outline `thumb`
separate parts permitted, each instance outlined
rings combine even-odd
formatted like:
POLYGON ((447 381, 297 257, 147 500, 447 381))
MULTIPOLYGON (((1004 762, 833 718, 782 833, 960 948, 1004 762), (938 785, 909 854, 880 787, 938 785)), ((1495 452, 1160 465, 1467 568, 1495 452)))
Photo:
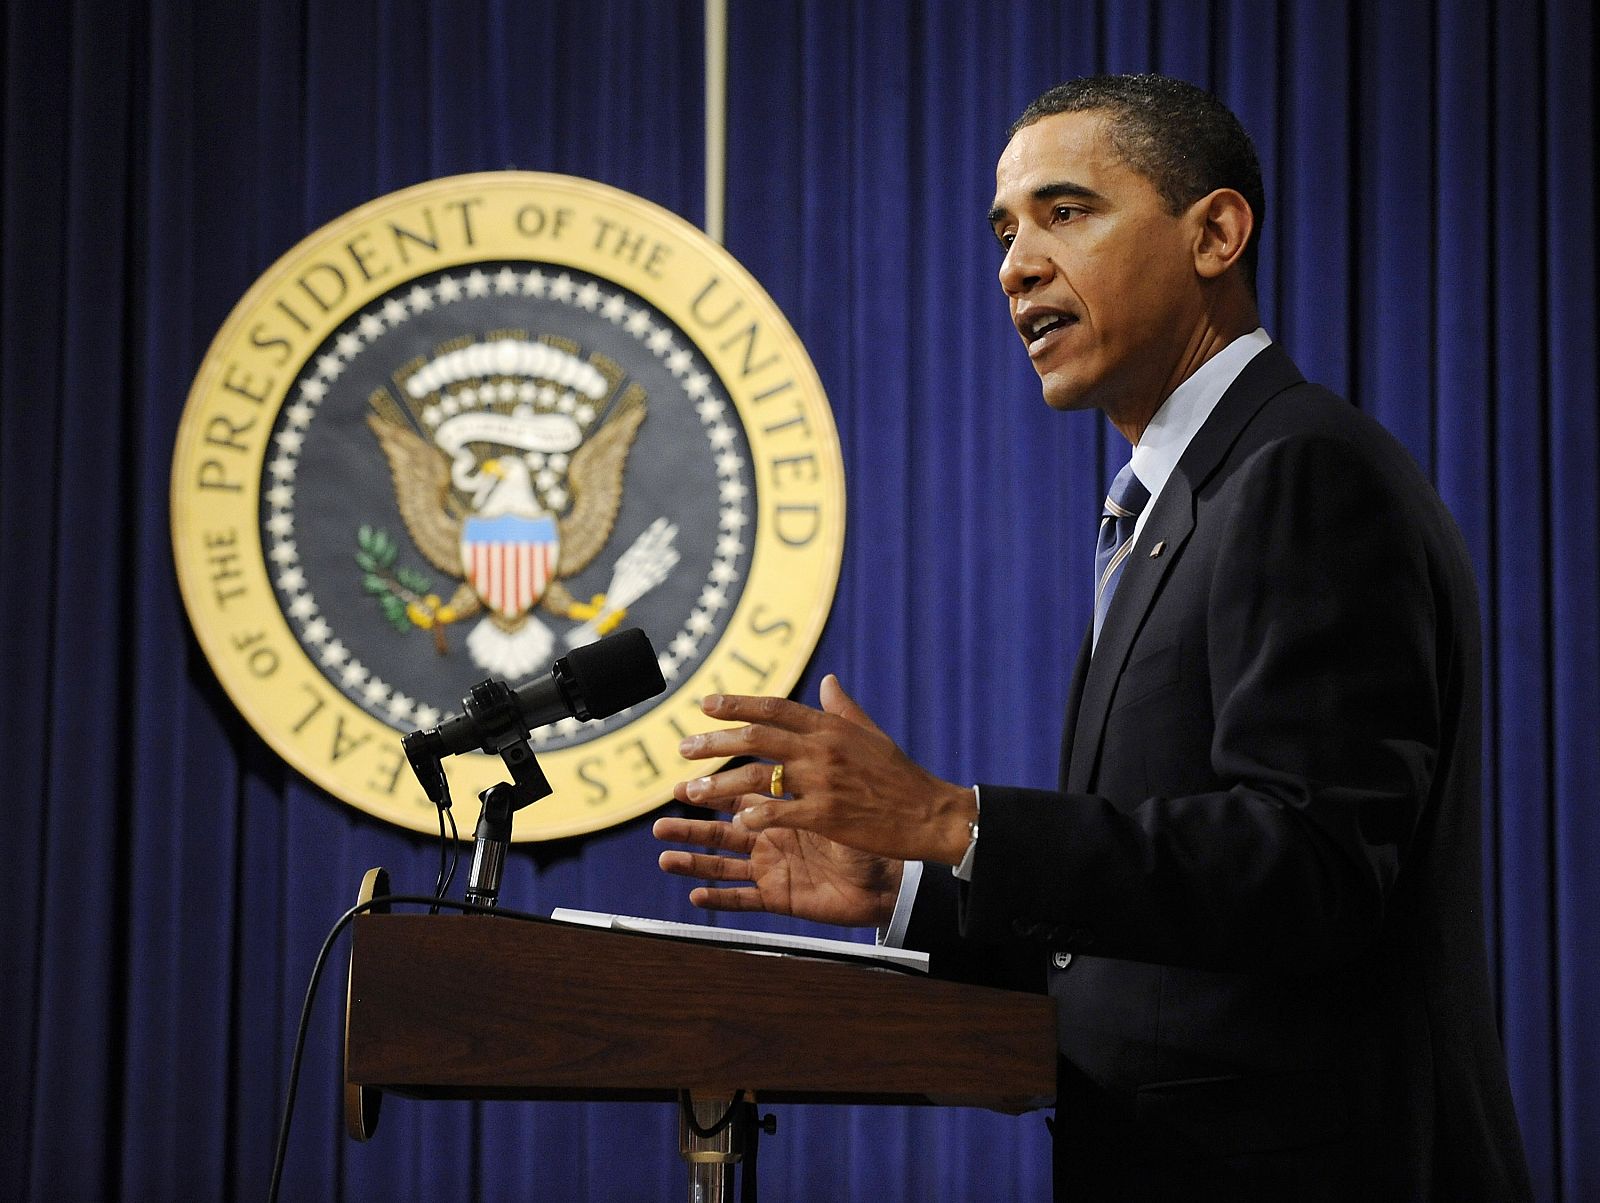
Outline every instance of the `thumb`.
POLYGON ((843 718, 860 727, 881 734, 881 730, 864 710, 846 692, 835 675, 830 673, 824 677, 820 687, 820 702, 824 712, 843 718))

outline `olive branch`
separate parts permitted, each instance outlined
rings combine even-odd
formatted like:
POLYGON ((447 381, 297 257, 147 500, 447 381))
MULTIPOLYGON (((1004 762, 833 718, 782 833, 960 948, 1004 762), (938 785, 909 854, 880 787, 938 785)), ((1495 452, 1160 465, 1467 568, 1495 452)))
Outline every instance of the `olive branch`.
POLYGON ((405 565, 397 565, 398 545, 385 530, 364 524, 358 530, 358 549, 354 559, 363 572, 362 585, 365 592, 374 597, 388 622, 398 631, 405 633, 418 625, 407 611, 413 606, 426 611, 432 581, 418 570, 405 565))

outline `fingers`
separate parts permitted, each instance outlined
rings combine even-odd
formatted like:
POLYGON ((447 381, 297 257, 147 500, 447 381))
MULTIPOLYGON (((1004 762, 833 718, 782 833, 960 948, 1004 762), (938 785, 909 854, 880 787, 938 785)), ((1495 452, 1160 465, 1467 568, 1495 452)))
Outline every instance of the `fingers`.
MULTIPOLYGON (((723 848, 734 853, 748 853, 755 842, 755 833, 723 821, 663 817, 653 824, 651 833, 660 839, 723 848)), ((738 855, 718 855, 668 850, 661 853, 658 862, 661 869, 670 874, 706 880, 749 881, 749 861, 738 855)), ((766 911, 759 890, 753 886, 731 887, 701 887, 689 891, 690 904, 703 909, 727 911, 766 911)))
MULTIPOLYGON (((720 782, 721 773, 709 778, 677 783, 674 788, 674 798, 679 801, 731 815, 736 813, 748 802, 765 800, 769 795, 743 791, 737 781, 725 784, 720 782), (696 786, 696 793, 691 797, 690 786, 696 786), (698 786, 697 782, 710 782, 698 786)), ((764 775, 759 789, 765 790, 770 783, 770 765, 764 775)))
POLYGON ((701 710, 710 717, 727 721, 751 723, 803 734, 816 729, 820 716, 816 710, 788 699, 779 697, 720 694, 711 694, 702 698, 701 710))
POLYGON ((747 882, 752 880, 749 860, 737 857, 670 850, 661 853, 658 862, 660 868, 670 874, 706 880, 735 881, 747 882))
POLYGON ((709 910, 756 912, 767 910, 760 893, 755 887, 747 886, 734 888, 712 887, 699 887, 690 891, 689 900, 692 905, 709 910))
POLYGON ((745 794, 761 793, 771 788, 774 765, 757 762, 711 775, 692 779, 675 786, 675 794, 681 801, 722 810, 732 809, 726 803, 745 794))
POLYGON ((691 844, 703 847, 719 848, 737 854, 748 854, 754 845, 756 836, 747 829, 718 820, 702 820, 663 816, 652 825, 652 834, 658 839, 670 842, 691 844))
POLYGON ((748 815, 748 830, 759 831, 771 826, 805 827, 814 807, 771 807, 773 761, 787 770, 781 791, 799 802, 808 787, 827 785, 828 777, 817 777, 814 767, 845 755, 882 757, 884 744, 892 745, 862 708, 846 692, 831 673, 821 683, 822 712, 778 697, 714 694, 704 697, 701 708, 711 717, 727 721, 745 720, 744 726, 714 730, 684 737, 679 750, 686 760, 758 758, 757 762, 677 783, 673 790, 676 800, 732 814, 741 821, 748 815))
POLYGON ((856 725, 881 734, 881 730, 865 711, 846 692, 835 675, 830 673, 825 676, 820 686, 820 702, 824 712, 843 718, 856 725))
POLYGON ((811 829, 817 818, 816 808, 802 799, 780 799, 765 795, 746 795, 738 805, 729 826, 757 833, 773 828, 794 828, 811 829))
MULTIPOLYGON (((790 730, 780 726, 755 722, 743 726, 709 731, 685 737, 679 745, 680 755, 689 760, 714 758, 759 757, 780 761, 793 754, 802 745, 799 737, 790 730)), ((719 718, 732 717, 707 708, 707 713, 719 718)), ((749 699, 753 701, 785 701, 781 699, 749 699)))

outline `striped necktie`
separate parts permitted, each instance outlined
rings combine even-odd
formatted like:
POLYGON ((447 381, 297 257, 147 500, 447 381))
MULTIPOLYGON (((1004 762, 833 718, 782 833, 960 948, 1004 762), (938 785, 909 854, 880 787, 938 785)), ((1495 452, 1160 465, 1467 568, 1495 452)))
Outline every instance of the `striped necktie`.
POLYGON ((1093 638, 1097 641, 1124 565, 1132 549, 1135 527, 1140 513, 1148 502, 1151 495, 1134 473, 1130 461, 1116 476, 1106 499, 1100 525, 1095 561, 1096 576, 1093 638))

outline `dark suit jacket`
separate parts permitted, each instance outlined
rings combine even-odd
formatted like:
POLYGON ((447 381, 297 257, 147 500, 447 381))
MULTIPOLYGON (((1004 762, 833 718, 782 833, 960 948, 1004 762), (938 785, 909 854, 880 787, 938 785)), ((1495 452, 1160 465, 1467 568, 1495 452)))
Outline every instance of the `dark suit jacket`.
POLYGON ((1479 619, 1469 562, 1457 529, 1426 479, 1396 441, 1346 402, 1306 382, 1279 348, 1269 346, 1244 369, 1180 459, 1129 559, 1091 661, 1087 643, 1071 688, 1058 793, 982 785, 981 829, 970 887, 933 868, 923 878, 907 942, 933 952, 935 973, 1047 990, 1058 1000, 1061 1078, 1056 1127, 1058 1197, 1513 1200, 1530 1194, 1487 983, 1481 896, 1479 619))

